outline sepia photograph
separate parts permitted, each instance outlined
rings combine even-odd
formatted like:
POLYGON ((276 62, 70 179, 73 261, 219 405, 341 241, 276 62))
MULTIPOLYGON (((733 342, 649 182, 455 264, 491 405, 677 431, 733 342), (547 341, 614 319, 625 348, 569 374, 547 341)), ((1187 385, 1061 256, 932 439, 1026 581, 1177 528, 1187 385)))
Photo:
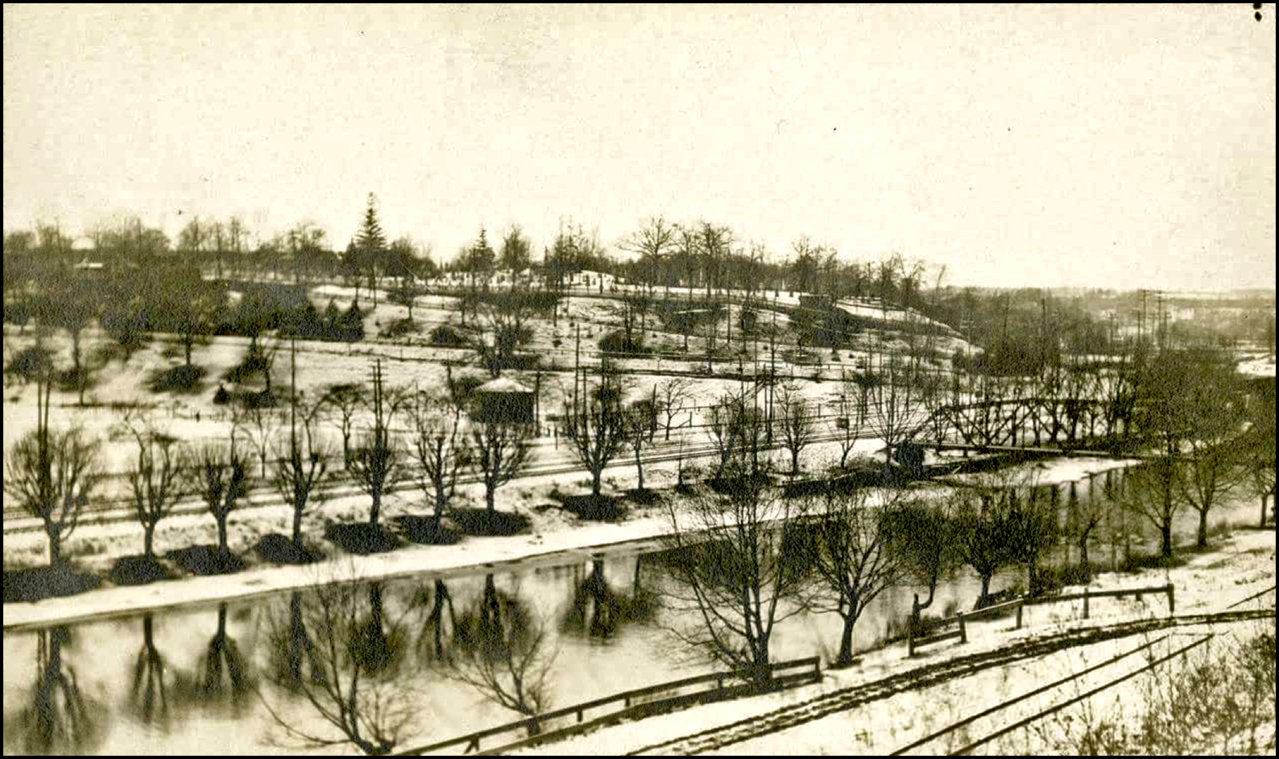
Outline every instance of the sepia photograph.
POLYGON ((1276 755, 1276 4, 3 4, 3 751, 5 755, 1276 755))

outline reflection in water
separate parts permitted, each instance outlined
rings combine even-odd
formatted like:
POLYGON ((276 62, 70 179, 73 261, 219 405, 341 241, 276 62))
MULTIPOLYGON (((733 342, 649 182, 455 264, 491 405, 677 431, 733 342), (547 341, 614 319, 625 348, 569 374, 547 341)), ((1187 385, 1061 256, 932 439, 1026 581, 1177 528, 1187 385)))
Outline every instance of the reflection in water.
POLYGON ((33 754, 84 753, 94 751, 104 737, 104 720, 106 711, 102 704, 86 696, 81 690, 74 668, 63 663, 62 646, 70 640, 70 630, 65 625, 37 632, 37 678, 31 690, 31 701, 14 718, 5 720, 4 729, 6 753, 10 753, 10 746, 16 745, 20 752, 33 754))
MULTIPOLYGON (((497 590, 493 574, 486 575, 482 596, 457 619, 454 637, 453 656, 444 674, 467 684, 495 703, 525 715, 534 716, 550 704, 550 668, 558 652, 547 652, 547 630, 541 620, 515 594, 497 590)), ((530 732, 538 732, 534 725, 530 732)))
MULTIPOLYGON (((593 639, 612 640, 621 625, 632 622, 650 621, 656 612, 656 594, 642 587, 641 582, 642 556, 636 556, 634 588, 629 596, 614 591, 605 580, 603 560, 592 560, 590 575, 575 584, 573 598, 561 619, 561 630, 572 634, 588 636, 593 639)), ((580 564, 576 571, 580 577, 580 564)))
POLYGON ((383 600, 384 582, 371 582, 368 588, 370 613, 354 629, 347 643, 351 659, 369 673, 390 676, 394 674, 402 661, 405 648, 403 628, 399 625, 388 625, 383 600))
POLYGON ((311 708, 303 719, 286 716, 281 704, 262 700, 277 725, 294 745, 317 747, 349 743, 369 755, 388 754, 398 744, 410 719, 415 695, 409 685, 395 681, 392 676, 401 657, 403 636, 398 626, 389 624, 383 607, 381 582, 365 587, 342 583, 291 594, 288 614, 272 614, 269 637, 274 665, 269 670, 271 682, 281 688, 302 694, 311 708), (318 730, 325 724, 337 730, 337 735, 318 730), (360 599, 369 598, 369 612, 361 609, 360 599))
POLYGON ((197 670, 202 669, 203 673, 194 680, 190 695, 192 701, 215 708, 227 708, 236 716, 242 715, 249 704, 255 685, 251 662, 243 655, 236 640, 227 634, 228 605, 225 601, 218 606, 216 633, 209 642, 201 667, 197 664, 197 670))
POLYGON ((434 582, 434 593, 421 587, 414 604, 421 609, 429 609, 416 642, 416 651, 419 662, 426 667, 446 663, 450 660, 447 642, 456 635, 457 618, 452 597, 443 580, 436 578, 434 582))
POLYGON ((184 690, 183 674, 170 668, 169 663, 156 647, 154 636, 153 615, 148 613, 143 618, 143 645, 136 657, 133 673, 129 704, 132 714, 145 725, 155 726, 165 732, 170 728, 173 715, 170 709, 169 695, 172 690, 184 690))
POLYGON ((287 623, 280 627, 272 629, 269 651, 270 680, 290 693, 300 690, 304 677, 309 677, 313 684, 319 684, 322 671, 317 659, 314 644, 305 627, 301 591, 294 590, 290 595, 287 623))

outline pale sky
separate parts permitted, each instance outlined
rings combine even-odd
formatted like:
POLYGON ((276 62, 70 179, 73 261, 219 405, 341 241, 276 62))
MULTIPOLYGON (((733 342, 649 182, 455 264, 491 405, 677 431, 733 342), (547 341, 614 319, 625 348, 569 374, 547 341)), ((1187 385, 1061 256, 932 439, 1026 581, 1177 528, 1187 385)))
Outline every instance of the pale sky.
POLYGON ((761 241, 779 260, 802 233, 833 246, 846 258, 876 257, 893 250, 947 270, 948 284, 1197 289, 1275 286, 1275 6, 1267 3, 1257 23, 1250 3, 1208 6, 600 6, 196 6, 4 6, 4 229, 55 219, 74 233, 114 214, 134 214, 174 235, 191 215, 244 218, 264 236, 306 219, 319 224, 339 250, 355 232, 369 191, 378 195, 383 228, 391 238, 405 233, 447 258, 485 226, 494 240, 513 222, 523 226, 540 254, 564 217, 582 223, 612 245, 651 215, 729 225, 740 242, 761 241))

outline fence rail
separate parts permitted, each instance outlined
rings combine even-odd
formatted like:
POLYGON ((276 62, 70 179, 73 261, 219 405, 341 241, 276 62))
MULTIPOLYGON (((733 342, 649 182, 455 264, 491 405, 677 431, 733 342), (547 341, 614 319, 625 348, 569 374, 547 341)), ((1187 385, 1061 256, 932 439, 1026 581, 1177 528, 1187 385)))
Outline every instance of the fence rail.
MULTIPOLYGON (((667 709, 701 700, 714 700, 757 690, 758 686, 748 681, 725 685, 729 681, 742 680, 741 675, 733 672, 717 672, 657 684, 630 690, 560 708, 468 734, 395 753, 396 756, 415 756, 464 745, 464 754, 480 750, 480 743, 483 739, 520 730, 528 732, 525 738, 488 749, 479 753, 489 753, 508 750, 562 737, 586 730, 604 722, 640 713, 667 709), (714 687, 692 693, 680 694, 642 701, 646 697, 673 690, 714 683, 714 687), (621 709, 584 721, 586 711, 620 702, 624 705, 621 709), (542 732, 549 721, 574 715, 577 722, 552 731, 542 732)), ((816 656, 768 665, 770 688, 820 681, 820 659, 816 656)))
MULTIPOLYGON (((912 611, 911 622, 908 626, 908 657, 913 657, 918 647, 959 637, 961 643, 967 643, 966 623, 972 620, 1001 613, 1010 610, 1016 610, 1016 629, 1021 629, 1023 622, 1023 607, 1027 605, 1042 605, 1083 599, 1083 618, 1088 619, 1090 615, 1090 600, 1100 598, 1121 598, 1133 595, 1139 602, 1143 595, 1163 594, 1167 596, 1170 616, 1175 612, 1175 590, 1171 582, 1163 585, 1100 591, 1093 591, 1086 587, 1079 593, 1064 594, 1034 597, 1026 596, 973 611, 961 612, 939 621, 937 627, 957 626, 955 630, 920 636, 913 634, 919 623, 919 610, 916 606, 912 611)), ((1250 600, 1274 588, 1270 588, 1246 600, 1250 600)))

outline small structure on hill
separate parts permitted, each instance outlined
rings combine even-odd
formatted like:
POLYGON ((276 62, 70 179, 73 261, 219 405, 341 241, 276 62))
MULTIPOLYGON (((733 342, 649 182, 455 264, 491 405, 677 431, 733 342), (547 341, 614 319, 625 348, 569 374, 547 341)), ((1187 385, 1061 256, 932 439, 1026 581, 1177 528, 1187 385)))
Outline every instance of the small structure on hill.
POLYGON ((490 381, 474 389, 475 407, 475 420, 484 423, 532 425, 536 423, 535 404, 535 391, 510 378, 501 377, 490 381))

